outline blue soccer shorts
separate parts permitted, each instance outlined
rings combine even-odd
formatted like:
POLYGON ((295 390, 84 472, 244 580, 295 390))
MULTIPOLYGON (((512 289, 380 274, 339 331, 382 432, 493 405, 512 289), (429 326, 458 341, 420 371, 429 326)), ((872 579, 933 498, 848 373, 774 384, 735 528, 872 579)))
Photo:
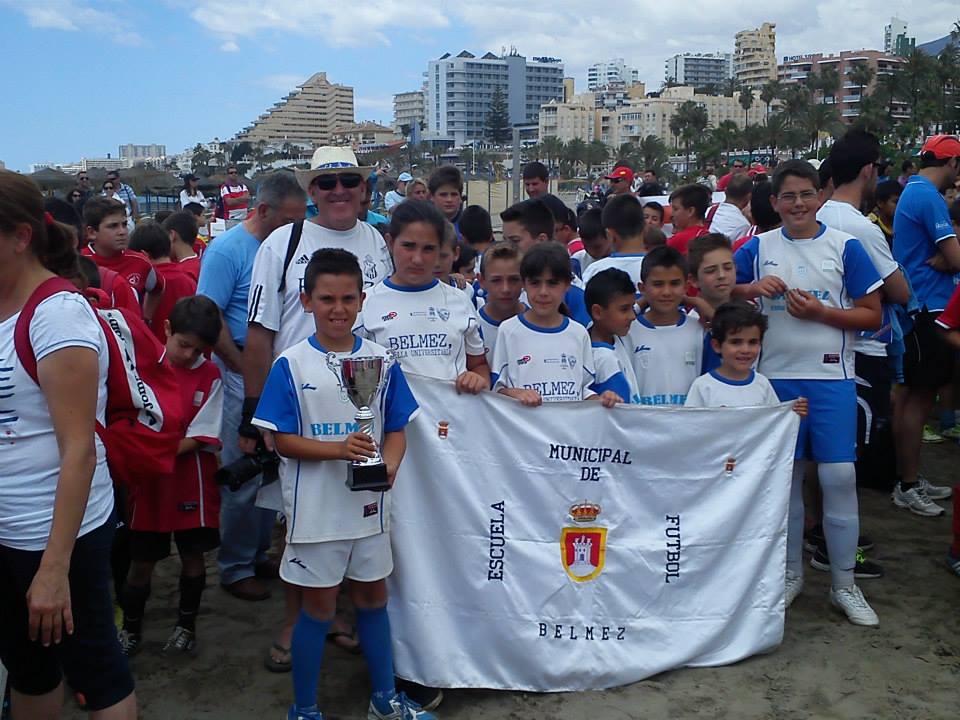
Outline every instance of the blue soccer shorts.
POLYGON ((781 401, 788 401, 803 397, 808 398, 809 412, 807 417, 801 419, 795 454, 795 459, 810 459, 820 463, 856 462, 857 416, 857 402, 856 387, 854 379, 844 380, 770 379, 771 384, 781 401))

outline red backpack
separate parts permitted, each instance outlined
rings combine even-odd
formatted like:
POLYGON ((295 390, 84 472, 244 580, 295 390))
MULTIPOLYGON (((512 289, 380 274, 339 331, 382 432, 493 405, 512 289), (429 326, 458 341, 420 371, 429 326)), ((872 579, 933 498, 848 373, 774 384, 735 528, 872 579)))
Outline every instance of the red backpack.
MULTIPOLYGON (((172 369, 164 358, 165 350, 141 318, 125 309, 93 307, 107 340, 109 360, 107 383, 106 427, 97 422, 97 433, 105 446, 107 459, 113 482, 128 486, 164 479, 173 473, 179 442, 183 435, 183 416, 177 383, 172 369)), ((37 306, 46 299, 60 292, 79 292, 73 284, 61 278, 50 278, 37 287, 24 306, 16 323, 14 334, 15 351, 26 373, 37 383, 37 361, 30 343, 29 328, 37 306)))

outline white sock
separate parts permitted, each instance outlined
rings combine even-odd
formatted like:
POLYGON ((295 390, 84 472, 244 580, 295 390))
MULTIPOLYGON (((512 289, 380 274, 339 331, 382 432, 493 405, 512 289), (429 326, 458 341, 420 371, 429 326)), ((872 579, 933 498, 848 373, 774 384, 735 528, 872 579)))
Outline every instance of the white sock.
POLYGON ((822 463, 818 465, 819 477, 823 499, 823 526, 830 562, 831 575, 833 587, 837 589, 854 585, 854 572, 859 531, 858 501, 857 496, 855 467, 853 463, 822 463))

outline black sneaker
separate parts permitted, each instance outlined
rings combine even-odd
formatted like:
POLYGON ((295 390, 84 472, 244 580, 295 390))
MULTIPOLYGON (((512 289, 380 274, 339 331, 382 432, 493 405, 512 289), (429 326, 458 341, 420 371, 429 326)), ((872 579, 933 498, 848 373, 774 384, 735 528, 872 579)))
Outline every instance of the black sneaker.
MULTIPOLYGON (((825 537, 823 533, 822 525, 819 524, 804 532, 804 549, 808 552, 815 553, 818 547, 825 547, 825 537)), ((874 542, 870 536, 864 535, 858 536, 858 548, 865 552, 874 549, 874 542)))
MULTIPOLYGON (((856 555, 856 563, 854 571, 854 575, 855 579, 875 579, 884 576, 884 571, 880 565, 866 558, 862 549, 858 548, 856 555)), ((810 561, 810 566, 815 569, 820 571, 829 572, 830 568, 830 562, 825 548, 821 547, 816 549, 813 556, 810 561)))
POLYGON ((441 690, 437 688, 426 687, 417 683, 399 678, 395 678, 395 688, 398 693, 405 693, 405 695, 419 705, 426 711, 431 711, 437 708, 443 700, 443 694, 441 690))
POLYGON ((128 657, 134 656, 140 649, 142 641, 142 635, 139 633, 132 633, 125 629, 121 629, 118 633, 118 639, 121 646, 122 653, 128 657))

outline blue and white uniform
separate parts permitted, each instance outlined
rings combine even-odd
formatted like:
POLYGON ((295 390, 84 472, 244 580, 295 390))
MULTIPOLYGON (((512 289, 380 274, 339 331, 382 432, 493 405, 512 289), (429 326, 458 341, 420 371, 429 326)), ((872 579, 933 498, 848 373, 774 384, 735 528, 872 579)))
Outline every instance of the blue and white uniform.
POLYGON ((629 275, 636 291, 641 280, 641 267, 645 253, 614 253, 607 257, 593 262, 583 274, 583 281, 586 285, 592 277, 604 270, 614 268, 622 270, 629 275))
POLYGON ((684 404, 687 407, 747 407, 776 405, 781 402, 769 381, 762 375, 751 370, 748 378, 742 381, 737 381, 726 378, 712 370, 696 378, 691 386, 684 404))
POLYGON ((697 314, 680 311, 678 321, 675 325, 654 325, 643 314, 632 324, 626 339, 632 352, 632 364, 636 377, 638 392, 638 404, 660 406, 682 406, 691 385, 700 373, 703 348, 703 330, 699 323, 697 314))
POLYGON ((485 311, 483 306, 478 311, 479 326, 484 345, 484 352, 489 366, 493 369, 493 354, 499 332, 500 327, 504 321, 498 321, 491 318, 485 311))
POLYGON ((625 339, 615 335, 613 345, 601 342, 592 342, 596 380, 591 389, 598 394, 602 394, 605 390, 611 390, 617 393, 625 403, 640 403, 636 377, 632 363, 632 351, 625 339))
POLYGON ((520 314, 501 323, 493 356, 494 390, 501 388, 533 389, 539 392, 544 402, 580 401, 596 394, 590 387, 595 381, 593 354, 588 333, 582 326, 566 317, 557 328, 544 328, 531 323, 520 314))

